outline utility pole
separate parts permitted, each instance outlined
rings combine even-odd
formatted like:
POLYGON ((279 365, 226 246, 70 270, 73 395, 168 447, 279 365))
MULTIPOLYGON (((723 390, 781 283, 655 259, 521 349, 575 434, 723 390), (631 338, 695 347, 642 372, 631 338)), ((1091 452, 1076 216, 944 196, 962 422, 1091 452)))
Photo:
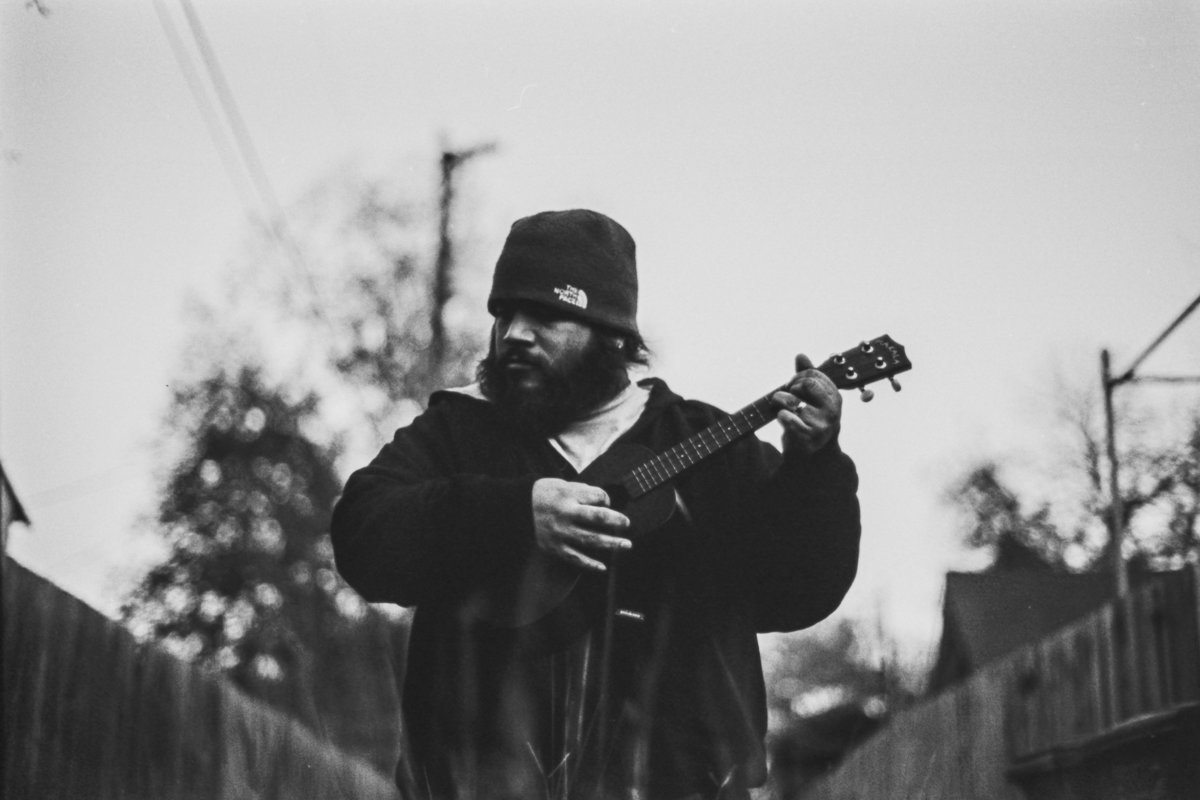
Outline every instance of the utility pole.
POLYGON ((1109 553, 1114 580, 1114 589, 1117 596, 1122 597, 1128 594, 1129 588, 1128 571, 1123 557, 1122 548, 1124 536, 1124 505, 1119 482, 1119 474, 1115 437, 1115 425, 1113 409, 1113 394, 1117 384, 1112 377, 1109 350, 1105 349, 1101 353, 1102 384, 1104 395, 1104 407, 1106 427, 1106 442, 1109 471, 1109 492, 1110 496, 1109 513, 1109 553))
POLYGON ((1106 449, 1109 466, 1109 490, 1110 494, 1109 517, 1109 546, 1115 593, 1119 598, 1129 593, 1128 571, 1122 553, 1122 547, 1125 535, 1124 502, 1120 489, 1113 404, 1113 392, 1119 386, 1126 383, 1200 383, 1200 376, 1136 376, 1136 371, 1141 364, 1200 304, 1198 295, 1181 314, 1151 344, 1133 363, 1126 371, 1114 377, 1112 373, 1109 352, 1105 348, 1101 353, 1101 371, 1106 429, 1106 449))
POLYGON ((447 346, 445 324, 445 308, 452 295, 453 245, 450 231, 454 193, 455 171, 471 158, 494 151, 496 147, 494 143, 488 143, 470 149, 454 151, 444 147, 441 156, 441 182, 439 212, 439 241, 432 289, 433 307, 431 311, 430 363, 439 368, 444 364, 447 346))

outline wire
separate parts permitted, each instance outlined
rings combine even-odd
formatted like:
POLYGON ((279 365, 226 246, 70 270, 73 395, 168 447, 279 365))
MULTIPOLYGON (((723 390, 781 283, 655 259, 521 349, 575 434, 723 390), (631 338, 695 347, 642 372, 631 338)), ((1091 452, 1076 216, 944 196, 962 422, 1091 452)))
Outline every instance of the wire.
POLYGON ((219 116, 189 55, 170 17, 163 0, 154 0, 154 6, 165 35, 174 54, 179 68, 197 105, 224 168, 243 204, 252 216, 257 216, 255 209, 257 201, 236 153, 225 132, 219 116))
MULTIPOLYGON (((256 205, 265 210, 264 227, 280 246, 306 285, 310 299, 309 306, 314 316, 333 331, 333 326, 321 303, 322 294, 318 290, 315 278, 289 227, 286 216, 266 172, 232 91, 201 20, 190 0, 179 1, 234 143, 232 148, 224 135, 213 135, 224 158, 231 151, 237 154, 241 170, 230 170, 245 177, 239 183, 239 192, 244 194, 244 182, 248 181, 258 199, 256 205)), ((166 20, 165 8, 160 7, 161 0, 155 0, 165 30, 175 50, 188 83, 197 82, 193 91, 209 124, 218 117, 202 88, 195 69, 174 32, 174 28, 166 20)))
MULTIPOLYGON (((323 297, 309 264, 291 232, 286 215, 271 184, 229 84, 201 20, 190 0, 180 0, 193 38, 200 53, 230 132, 225 132, 220 114, 213 104, 189 53, 171 20, 163 0, 154 1, 163 28, 182 72, 202 113, 226 170, 252 217, 259 221, 294 267, 307 289, 309 313, 336 339, 337 329, 323 306, 323 297), (265 208, 267 217, 254 211, 257 207, 265 208)), ((354 386, 357 402, 364 410, 370 407, 361 386, 354 386)))
POLYGON ((190 0, 180 0, 191 31, 233 135, 235 143, 261 201, 267 209, 272 220, 283 221, 284 215, 276 195, 263 167, 238 106, 204 28, 190 0))
POLYGON ((1114 384, 1127 382, 1133 380, 1135 371, 1148 356, 1200 305, 1200 294, 1190 304, 1168 327, 1165 331, 1156 338, 1122 375, 1112 381, 1114 384))

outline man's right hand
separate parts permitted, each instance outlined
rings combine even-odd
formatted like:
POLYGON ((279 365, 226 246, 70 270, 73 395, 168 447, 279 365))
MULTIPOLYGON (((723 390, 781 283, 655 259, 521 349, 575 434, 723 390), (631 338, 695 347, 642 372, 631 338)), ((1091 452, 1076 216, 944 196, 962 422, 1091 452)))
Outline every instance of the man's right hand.
POLYGON ((582 550, 627 550, 633 545, 630 540, 619 535, 628 529, 630 522, 626 516, 609 508, 609 498, 603 490, 584 483, 570 482, 555 478, 541 478, 534 483, 532 491, 532 506, 535 538, 539 549, 587 570, 602 571, 606 569, 604 563, 585 554, 582 550))

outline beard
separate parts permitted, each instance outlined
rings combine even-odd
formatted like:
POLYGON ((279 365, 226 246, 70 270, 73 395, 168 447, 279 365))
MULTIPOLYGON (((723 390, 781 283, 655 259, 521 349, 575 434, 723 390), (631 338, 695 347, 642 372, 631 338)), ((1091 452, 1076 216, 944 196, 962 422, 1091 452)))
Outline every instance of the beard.
POLYGON ((475 373, 483 395, 509 413, 524 427, 540 436, 553 436, 564 430, 569 424, 585 417, 601 405, 616 396, 629 383, 627 359, 623 351, 606 343, 601 337, 596 336, 569 362, 553 365, 532 357, 522 350, 514 350, 498 356, 493 336, 486 357, 479 362, 475 373), (522 385, 521 377, 508 369, 508 364, 524 364, 541 378, 533 388, 522 385))

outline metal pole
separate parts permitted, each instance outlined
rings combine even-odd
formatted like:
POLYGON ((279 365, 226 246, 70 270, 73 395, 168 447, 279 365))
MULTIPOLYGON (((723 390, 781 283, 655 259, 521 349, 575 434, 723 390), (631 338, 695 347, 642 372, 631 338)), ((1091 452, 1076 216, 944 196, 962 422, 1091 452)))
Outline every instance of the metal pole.
POLYGON ((439 243, 433 279, 432 296, 430 349, 432 362, 436 369, 442 369, 446 350, 444 310, 451 294, 452 245, 450 236, 451 210, 453 199, 453 171, 461 162, 459 155, 443 150, 440 161, 441 173, 439 212, 439 243))
POLYGON ((1107 448, 1107 456, 1109 464, 1109 482, 1110 504, 1109 509, 1110 555, 1116 595, 1121 598, 1129 593, 1129 580, 1122 552, 1122 546, 1124 538, 1124 514, 1123 503, 1119 482, 1113 406, 1113 392, 1117 383, 1111 377, 1110 353, 1105 348, 1101 354, 1102 382, 1104 396, 1107 448))
POLYGON ((439 369, 443 368, 447 347, 444 313, 452 294, 453 244, 450 232, 452 211, 454 200, 454 172, 470 158, 493 151, 496 145, 490 143, 466 150, 454 151, 444 147, 440 158, 441 174, 441 186, 439 206, 439 242, 433 278, 430 346, 432 363, 439 369))

